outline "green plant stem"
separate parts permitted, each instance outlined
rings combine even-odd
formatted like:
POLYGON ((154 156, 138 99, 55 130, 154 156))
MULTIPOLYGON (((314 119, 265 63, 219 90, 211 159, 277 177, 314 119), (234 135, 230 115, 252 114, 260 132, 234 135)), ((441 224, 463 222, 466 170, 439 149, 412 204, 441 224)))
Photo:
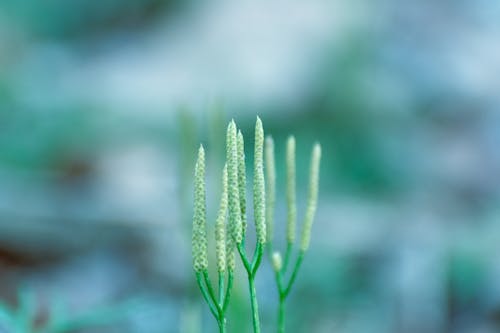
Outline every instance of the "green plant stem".
POLYGON ((242 244, 238 244, 237 247, 238 252, 242 260, 244 267, 248 274, 252 273, 251 272, 251 265, 246 256, 245 250, 243 245, 242 244))
MULTIPOLYGON (((284 333, 285 329, 285 302, 295 281, 302 262, 305 252, 301 251, 297 254, 297 258, 292 272, 287 284, 283 284, 283 277, 286 272, 285 266, 279 271, 275 271, 275 279, 277 284, 279 296, 278 315, 278 333, 284 333)), ((289 256, 288 252, 292 250, 287 248, 287 256, 289 256)))
POLYGON ((287 242, 287 245, 285 253, 284 261, 282 271, 285 272, 286 272, 290 261, 290 257, 292 252, 293 247, 293 243, 287 242))
POLYGON ((244 266, 247 272, 248 279, 251 304, 252 316, 252 320, 254 333, 260 333, 260 322, 256 292, 255 283, 255 276, 258 268, 259 268, 264 250, 263 243, 257 242, 253 258, 251 264, 248 259, 244 248, 242 244, 238 244, 237 248, 241 258, 244 266))
POLYGON ((263 251, 263 244, 262 244, 258 242, 255 249, 253 260, 251 266, 251 274, 254 275, 255 275, 260 265, 262 259, 263 251))
POLYGON ((196 280, 203 297, 208 305, 212 314, 217 320, 218 322, 218 311, 214 305, 211 301, 206 289, 203 285, 202 275, 200 272, 196 272, 196 280))
POLYGON ((278 333, 284 333, 285 331, 285 298, 283 298, 280 296, 278 308, 278 333))
POLYGON ((255 285, 253 276, 249 276, 249 288, 251 301, 252 317, 254 333, 260 333, 260 323, 256 293, 255 285))
POLYGON ((213 315, 217 322, 219 329, 219 333, 226 333, 226 323, 225 314, 229 300, 230 292, 233 282, 233 272, 230 271, 228 275, 228 284, 225 294, 224 291, 224 274, 220 272, 218 276, 219 280, 219 298, 218 302, 209 278, 208 271, 204 271, 202 272, 196 272, 196 279, 201 292, 213 315))
POLYGON ((220 313, 221 309, 217 300, 214 289, 213 289, 208 273, 208 271, 203 271, 203 275, 208 291, 208 293, 213 303, 214 303, 218 313, 220 313))
POLYGON ((225 294, 224 291, 224 274, 223 272, 219 272, 218 277, 219 295, 218 293, 219 298, 218 305, 219 303, 219 307, 222 311, 223 307, 225 294))
POLYGON ((289 292, 295 281, 302 262, 303 261, 304 253, 303 251, 300 251, 297 257, 293 271, 289 281, 285 290, 284 291, 284 297, 286 298, 288 296, 289 292))
POLYGON ((219 333, 226 333, 226 322, 224 317, 223 317, 221 318, 219 319, 221 320, 217 320, 219 328, 219 333))
POLYGON ((233 283, 234 274, 233 271, 229 270, 228 275, 227 287, 224 299, 224 302, 222 306, 222 310, 225 314, 231 295, 231 291, 233 283))

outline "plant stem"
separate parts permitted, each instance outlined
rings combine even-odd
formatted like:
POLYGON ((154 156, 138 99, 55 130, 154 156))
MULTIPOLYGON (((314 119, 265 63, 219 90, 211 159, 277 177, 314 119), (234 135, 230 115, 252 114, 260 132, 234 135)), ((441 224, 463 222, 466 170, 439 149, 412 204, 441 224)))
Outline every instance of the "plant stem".
MULTIPOLYGON (((287 298, 294 283, 301 265, 304 256, 304 252, 300 251, 297 256, 295 264, 288 283, 283 283, 284 276, 285 272, 285 267, 283 267, 281 271, 276 271, 275 274, 276 283, 278 288, 279 299, 278 312, 278 333, 285 333, 285 302, 287 298)), ((291 247, 288 247, 286 257, 289 257, 289 252, 291 252, 291 247)))
POLYGON ((226 333, 226 325, 225 318, 223 317, 221 318, 219 319, 221 320, 217 320, 219 328, 219 333, 226 333))
POLYGON ((253 259, 251 266, 251 273, 254 277, 256 273, 260 265, 262 259, 263 251, 263 246, 261 243, 257 243, 253 259))
POLYGON ((211 283, 208 273, 208 271, 203 271, 203 275, 208 291, 208 293, 211 299, 215 305, 215 307, 217 310, 217 312, 220 312, 221 308, 218 303, 217 298, 211 283))
POLYGON ((219 272, 218 276, 219 288, 219 292, 218 297, 219 295, 219 300, 218 305, 219 303, 219 307, 222 311, 223 307, 225 294, 224 293, 224 273, 220 272, 219 272))
POLYGON ((292 251, 293 247, 293 243, 288 242, 287 245, 285 253, 284 261, 282 271, 285 272, 286 272, 289 264, 292 251))
POLYGON ((287 297, 293 284, 295 280, 300 267, 304 256, 304 252, 302 251, 300 251, 297 257, 297 258, 292 274, 285 290, 283 291, 284 297, 287 297))
POLYGON ((248 276, 250 297, 251 301, 252 318, 253 326, 254 333, 260 333, 260 322, 258 308, 258 304, 257 300, 256 291, 254 279, 255 279, 256 272, 261 262, 263 253, 263 243, 257 242, 252 262, 249 261, 247 257, 244 249, 241 244, 237 245, 237 248, 248 276))
POLYGON ((208 305, 213 316, 218 320, 218 309, 213 305, 207 292, 203 284, 202 280, 202 276, 200 272, 196 272, 196 277, 197 283, 199 287, 203 297, 208 305))
POLYGON ((280 296, 278 310, 278 333, 284 333, 285 331, 285 298, 280 296))
POLYGON ((258 308, 255 285, 254 281, 254 277, 253 275, 249 275, 249 287, 251 302, 252 316, 254 333, 260 333, 260 324, 258 308))
POLYGON ((224 298, 224 302, 222 306, 222 310, 225 314, 230 299, 232 286, 233 284, 233 272, 230 270, 229 269, 228 275, 228 279, 226 293, 224 298))

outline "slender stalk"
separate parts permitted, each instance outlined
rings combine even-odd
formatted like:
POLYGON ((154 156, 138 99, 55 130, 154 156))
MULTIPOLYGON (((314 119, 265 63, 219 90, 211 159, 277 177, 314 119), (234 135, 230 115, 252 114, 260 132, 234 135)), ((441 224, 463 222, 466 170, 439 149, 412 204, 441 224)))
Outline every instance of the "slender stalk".
POLYGON ((287 297, 290 291, 290 290, 294 283, 301 265, 302 261, 303 261, 304 253, 303 251, 300 251, 297 257, 297 258, 292 274, 285 290, 283 291, 285 299, 287 297))
POLYGON ((262 259, 263 251, 263 246, 259 241, 256 246, 254 255, 253 260, 251 266, 251 271, 252 275, 255 275, 257 270, 259 267, 262 259))
POLYGON ((257 299, 255 285, 254 280, 254 276, 249 276, 249 288, 251 301, 252 317, 253 327, 254 333, 260 333, 260 321, 259 316, 257 299))
POLYGON ((228 273, 228 277, 226 293, 225 292, 224 302, 222 306, 222 310, 225 314, 231 295, 231 291, 233 283, 234 275, 232 271, 230 270, 228 273))
POLYGON ((249 275, 250 273, 251 275, 252 268, 251 270, 251 265, 246 256, 245 250, 241 243, 237 245, 237 249, 242 260, 244 267, 249 275))
POLYGON ((247 257, 244 249, 241 244, 237 244, 237 248, 247 273, 249 285, 250 298, 251 302, 252 320, 254 333, 260 333, 260 321, 258 309, 258 305, 255 284, 255 277, 257 270, 260 265, 262 259, 263 251, 263 243, 257 242, 252 262, 249 261, 247 257))
POLYGON ((278 333, 284 333, 285 331, 285 298, 284 298, 280 296, 279 300, 278 311, 278 333))
POLYGON ((287 242, 287 246, 286 248, 284 260, 283 267, 282 271, 285 272, 287 271, 288 266, 290 259, 293 247, 293 243, 289 242, 287 242))
MULTIPOLYGON (((304 253, 303 251, 299 251, 293 270, 287 283, 283 283, 284 275, 286 272, 284 265, 280 270, 275 270, 275 278, 278 290, 279 297, 278 312, 278 333, 285 333, 285 302, 295 281, 302 262, 303 261, 304 253)), ((289 250, 287 247, 287 252, 291 251, 291 247, 289 250)))
POLYGON ((219 320, 217 320, 218 325, 219 329, 219 333, 226 333, 226 321, 224 317, 223 317, 219 320))
POLYGON ((203 297, 208 305, 212 314, 218 321, 218 310, 211 301, 206 289, 203 285, 203 282, 202 277, 200 272, 196 272, 196 277, 197 283, 199 287, 203 297))
POLYGON ((204 270, 203 275, 208 291, 208 293, 211 299, 215 305, 215 309, 216 308, 218 313, 220 313, 220 309, 221 310, 219 305, 213 288, 207 271, 205 271, 204 270))
POLYGON ((218 277, 219 287, 219 302, 218 300, 219 307, 222 311, 223 309, 224 299, 225 295, 224 290, 224 273, 220 272, 219 273, 218 277))

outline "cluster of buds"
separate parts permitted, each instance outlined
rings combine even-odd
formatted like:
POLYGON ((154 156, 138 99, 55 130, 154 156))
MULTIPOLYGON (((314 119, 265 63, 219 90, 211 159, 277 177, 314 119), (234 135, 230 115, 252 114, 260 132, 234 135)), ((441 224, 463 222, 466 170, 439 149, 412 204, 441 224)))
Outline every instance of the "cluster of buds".
POLYGON ((255 138, 253 192, 253 204, 257 246, 257 254, 250 263, 246 256, 244 248, 247 227, 246 204, 246 180, 244 140, 242 133, 238 130, 234 121, 230 122, 227 129, 226 144, 226 162, 222 174, 222 193, 217 218, 215 224, 215 242, 217 270, 219 274, 219 297, 216 296, 208 274, 208 252, 206 210, 205 168, 205 150, 200 145, 195 171, 195 179, 194 208, 192 242, 193 267, 198 279, 198 283, 205 298, 218 322, 225 322, 225 311, 229 298, 235 264, 235 253, 237 249, 252 280, 258 267, 266 239, 266 212, 264 166, 264 133, 261 120, 257 117, 255 129, 255 138), (226 274, 228 283, 225 293, 223 288, 226 274))
POLYGON ((302 260, 303 255, 309 247, 312 225, 317 205, 319 174, 321 151, 319 144, 315 144, 312 153, 307 204, 298 254, 291 277, 286 285, 281 280, 286 272, 291 252, 295 244, 297 215, 296 198, 295 138, 292 136, 288 139, 286 147, 286 182, 287 222, 286 233, 287 247, 284 260, 279 252, 272 252, 274 211, 276 198, 276 177, 273 138, 267 137, 264 143, 264 132, 261 120, 257 117, 255 128, 253 176, 253 214, 255 226, 256 244, 253 258, 247 258, 245 245, 247 225, 245 150, 243 135, 233 120, 228 124, 226 138, 226 163, 222 172, 222 190, 218 212, 215 224, 215 237, 216 265, 218 273, 219 287, 218 298, 210 281, 208 271, 208 251, 206 209, 205 168, 205 152, 203 146, 199 148, 195 171, 194 209, 192 243, 193 266, 200 289, 220 327, 222 332, 225 326, 225 313, 229 300, 235 266, 235 255, 237 251, 248 274, 253 315, 254 332, 260 332, 260 327, 254 281, 255 275, 259 267, 266 242, 271 256, 271 262, 276 274, 281 300, 287 296, 302 260), (266 165, 266 177, 264 177, 264 156, 266 165), (227 280, 227 289, 223 287, 227 280))

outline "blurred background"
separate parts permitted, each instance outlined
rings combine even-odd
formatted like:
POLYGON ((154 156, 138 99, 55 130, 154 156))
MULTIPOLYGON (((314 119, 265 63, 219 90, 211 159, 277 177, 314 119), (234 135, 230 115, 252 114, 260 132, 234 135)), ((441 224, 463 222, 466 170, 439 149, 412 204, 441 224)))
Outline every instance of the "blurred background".
MULTIPOLYGON (((263 119, 265 130, 275 138, 278 170, 277 245, 284 244, 284 147, 287 135, 294 133, 297 140, 298 214, 303 217, 310 149, 316 140, 323 146, 319 205, 310 249, 288 302, 288 332, 384 333, 440 332, 487 333, 500 331, 500 4, 499 0, 385 1, 312 0, 306 1, 262 0, 139 0, 69 1, 1 0, 0 13, 0 333, 30 332, 28 322, 39 328, 48 323, 62 332, 187 333, 216 332, 216 326, 194 283, 191 260, 192 177, 197 146, 201 141, 207 147, 209 218, 214 221, 224 154, 225 126, 232 117, 243 130, 251 159, 253 127, 257 113, 263 119)), ((277 294, 270 265, 265 260, 257 282, 264 332, 275 332, 277 294)), ((237 280, 229 317, 229 332, 252 332, 246 280, 237 280)))

